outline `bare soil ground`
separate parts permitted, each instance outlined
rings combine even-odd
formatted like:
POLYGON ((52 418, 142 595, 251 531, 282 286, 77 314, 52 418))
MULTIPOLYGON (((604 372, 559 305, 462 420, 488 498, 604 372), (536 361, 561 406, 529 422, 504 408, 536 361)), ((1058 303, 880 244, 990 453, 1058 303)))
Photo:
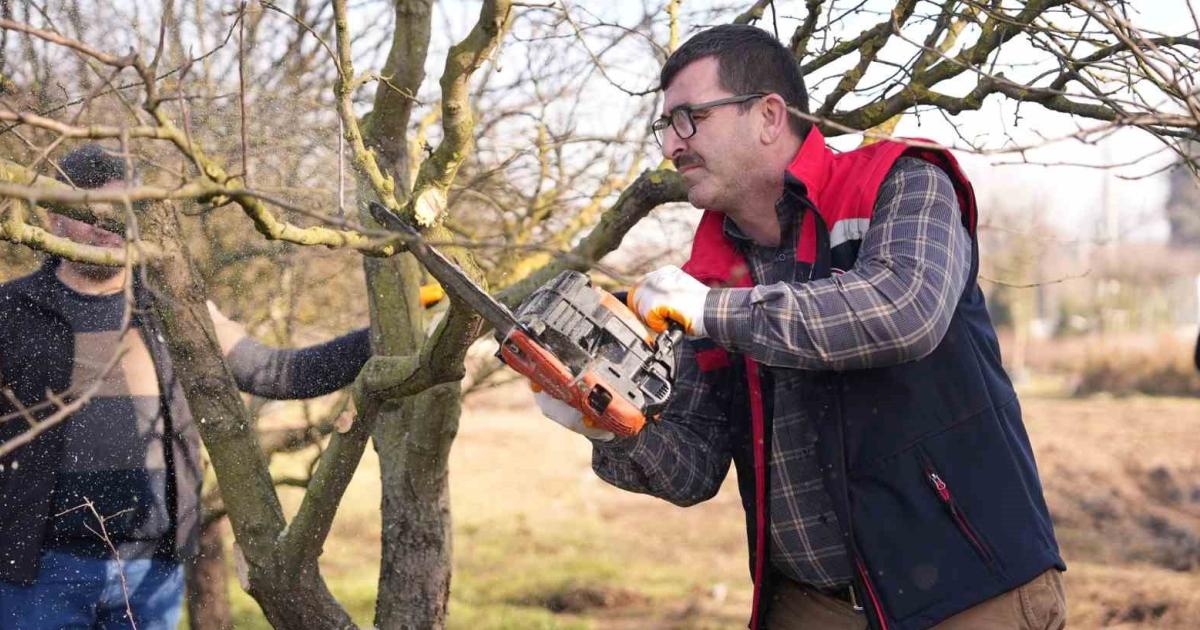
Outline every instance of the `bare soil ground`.
POLYGON ((1107 627, 1200 628, 1200 400, 1147 398, 1068 400, 1026 398, 1026 416, 1056 528, 1069 567, 1066 575, 1072 627, 1107 627))
MULTIPOLYGON (((715 500, 687 509, 609 487, 590 472, 588 442, 537 416, 526 393, 518 389, 481 394, 469 400, 451 462, 456 564, 450 614, 454 628, 744 628, 750 597, 742 514, 732 476, 715 500)), ((1066 577, 1072 628, 1200 628, 1200 400, 1139 398, 1075 400, 1027 395, 1022 398, 1053 516, 1069 567, 1066 577)), ((322 563, 332 588, 362 624, 371 624, 379 541, 377 463, 369 452, 339 514, 322 563)), ((263 626, 253 602, 240 593, 235 599, 239 628, 263 626)))

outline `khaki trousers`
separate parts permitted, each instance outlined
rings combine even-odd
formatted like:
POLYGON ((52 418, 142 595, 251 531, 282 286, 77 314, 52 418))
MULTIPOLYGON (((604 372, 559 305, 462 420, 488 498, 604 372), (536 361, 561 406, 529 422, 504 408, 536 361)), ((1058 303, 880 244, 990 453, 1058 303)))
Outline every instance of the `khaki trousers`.
MULTIPOLYGON (((1060 572, 1054 568, 1021 586, 985 601, 957 614, 934 626, 934 630, 1062 630, 1066 624, 1066 607, 1065 592, 1060 572)), ((850 604, 789 581, 785 581, 778 588, 766 621, 766 630, 862 630, 868 627, 863 613, 854 610, 850 604)))

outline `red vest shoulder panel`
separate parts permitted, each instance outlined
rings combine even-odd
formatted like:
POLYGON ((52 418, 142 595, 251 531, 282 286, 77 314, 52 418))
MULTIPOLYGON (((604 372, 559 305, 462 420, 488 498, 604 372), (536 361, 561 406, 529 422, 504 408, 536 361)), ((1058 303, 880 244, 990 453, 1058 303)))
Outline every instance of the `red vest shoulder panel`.
MULTIPOLYGON (((974 237, 976 218, 976 206, 972 187, 949 151, 912 145, 902 141, 881 141, 849 152, 838 154, 829 149, 822 134, 814 126, 786 172, 804 185, 807 194, 831 233, 838 231, 838 224, 843 221, 870 220, 881 185, 894 164, 902 156, 917 157, 942 168, 950 177, 956 189, 964 224, 974 237)), ((753 285, 744 259, 723 233, 724 213, 709 210, 704 213, 693 241, 691 256, 683 269, 708 285, 749 287, 753 285)), ((816 239, 815 222, 806 219, 802 225, 797 246, 797 260, 808 262, 815 260, 816 239)), ((924 144, 928 141, 910 140, 924 144)))

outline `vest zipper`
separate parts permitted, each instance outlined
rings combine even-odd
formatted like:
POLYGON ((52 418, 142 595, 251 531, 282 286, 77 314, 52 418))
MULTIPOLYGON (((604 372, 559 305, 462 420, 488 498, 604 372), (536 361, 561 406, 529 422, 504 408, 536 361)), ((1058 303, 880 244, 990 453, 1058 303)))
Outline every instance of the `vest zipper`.
POLYGON ((927 460, 924 473, 940 501, 952 518, 960 531, 980 556, 991 566, 995 566, 995 558, 971 525, 965 515, 956 503, 949 487, 943 479, 927 460))
POLYGON ((888 626, 887 622, 883 614, 882 605, 878 598, 871 582, 868 576, 865 566, 860 557, 856 554, 855 561, 856 567, 872 605, 872 610, 875 614, 881 630, 887 630, 888 626))

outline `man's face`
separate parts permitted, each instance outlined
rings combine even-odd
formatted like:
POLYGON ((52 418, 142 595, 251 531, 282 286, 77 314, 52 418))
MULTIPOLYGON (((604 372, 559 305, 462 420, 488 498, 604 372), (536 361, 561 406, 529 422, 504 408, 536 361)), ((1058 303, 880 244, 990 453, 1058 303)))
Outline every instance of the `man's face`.
MULTIPOLYGON (((49 214, 51 232, 56 235, 84 245, 112 248, 123 247, 126 239, 120 235, 53 212, 49 214)), ((103 280, 113 277, 122 272, 123 267, 73 263, 74 268, 81 274, 96 280, 103 280)), ((99 189, 108 190, 123 187, 126 183, 117 181, 108 183, 99 189)))
MULTIPOLYGON (((663 131, 663 149, 665 157, 672 160, 687 184, 689 201, 698 208, 725 211, 735 209, 747 182, 745 175, 754 162, 755 133, 750 115, 735 104, 694 112, 695 135, 681 140, 672 128, 663 131)), ((719 85, 718 62, 715 57, 705 57, 688 64, 674 77, 665 93, 662 115, 668 115, 672 109, 681 105, 695 105, 734 95, 719 85)))
POLYGON ((54 213, 50 215, 51 225, 51 231, 55 234, 80 244, 93 246, 113 248, 125 246, 125 239, 121 235, 96 227, 85 222, 54 213))
MULTIPOLYGON (((119 235, 93 226, 84 222, 54 213, 50 213, 50 231, 56 235, 63 237, 80 244, 103 247, 124 247, 125 239, 119 235)), ((107 280, 116 276, 122 272, 124 268, 119 266, 96 265, 84 263, 67 262, 78 274, 96 281, 107 280)))
MULTIPOLYGON (((55 213, 50 213, 51 231, 55 234, 81 244, 103 247, 123 247, 125 243, 124 236, 95 227, 90 224, 55 213)), ((102 191, 118 190, 127 187, 126 181, 115 180, 111 181, 96 189, 102 191)), ((110 211, 113 206, 108 206, 110 211)))

